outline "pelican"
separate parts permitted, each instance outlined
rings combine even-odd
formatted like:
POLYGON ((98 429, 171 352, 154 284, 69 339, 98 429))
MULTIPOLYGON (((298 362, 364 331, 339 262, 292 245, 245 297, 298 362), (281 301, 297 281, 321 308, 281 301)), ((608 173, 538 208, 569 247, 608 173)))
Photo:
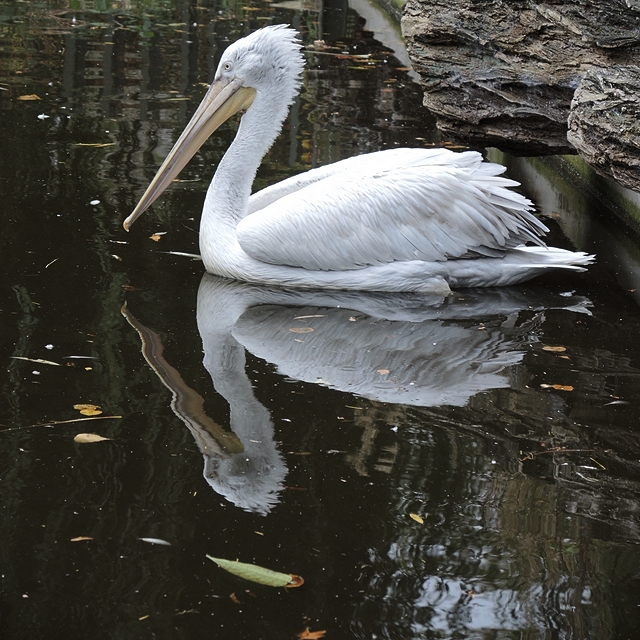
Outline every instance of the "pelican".
POLYGON ((392 149, 349 158, 285 180, 251 195, 251 188, 258 166, 278 135, 301 84, 304 61, 296 31, 284 25, 267 26, 233 43, 224 51, 211 87, 123 227, 128 231, 135 220, 159 197, 211 134, 236 112, 244 111, 234 140, 221 160, 207 192, 200 225, 199 245, 204 266, 209 273, 248 282, 291 287, 374 291, 442 293, 453 287, 500 286, 524 281, 550 269, 584 270, 594 256, 546 246, 540 237, 549 230, 531 212, 533 203, 510 188, 519 184, 500 175, 506 168, 484 161, 477 151, 457 153, 444 149, 392 149))

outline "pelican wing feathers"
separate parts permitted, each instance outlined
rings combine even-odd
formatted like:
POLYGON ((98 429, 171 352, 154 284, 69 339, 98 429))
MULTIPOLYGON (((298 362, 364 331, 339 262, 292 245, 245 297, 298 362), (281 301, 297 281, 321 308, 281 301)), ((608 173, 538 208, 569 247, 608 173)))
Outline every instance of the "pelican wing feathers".
POLYGON ((507 250, 528 242, 544 245, 539 236, 548 229, 530 213, 531 203, 524 197, 508 188, 518 184, 499 176, 505 169, 500 165, 484 162, 478 152, 453 153, 447 150, 398 149, 357 156, 284 181, 253 196, 249 205, 249 214, 238 223, 237 232, 239 244, 247 254, 264 263, 294 266, 312 270, 349 270, 398 261, 416 260, 434 262, 473 257, 501 257, 507 250))

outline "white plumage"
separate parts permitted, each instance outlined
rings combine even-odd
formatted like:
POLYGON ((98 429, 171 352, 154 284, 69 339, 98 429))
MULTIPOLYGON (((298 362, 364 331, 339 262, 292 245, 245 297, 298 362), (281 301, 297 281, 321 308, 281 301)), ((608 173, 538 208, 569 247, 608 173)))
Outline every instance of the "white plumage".
POLYGON ((499 176, 505 167, 484 161, 478 152, 454 153, 445 149, 396 149, 358 156, 287 179, 250 196, 251 187, 259 164, 280 131, 290 105, 297 94, 304 62, 294 30, 279 25, 262 29, 232 44, 223 54, 212 86, 125 225, 126 229, 160 195, 214 130, 237 111, 245 110, 236 137, 218 167, 206 196, 200 230, 200 248, 206 270, 212 273, 244 281, 300 287, 382 291, 444 292, 451 287, 507 285, 527 280, 550 268, 581 269, 593 259, 584 253, 546 247, 540 238, 548 229, 531 213, 532 205, 525 197, 510 189, 518 183, 499 176))

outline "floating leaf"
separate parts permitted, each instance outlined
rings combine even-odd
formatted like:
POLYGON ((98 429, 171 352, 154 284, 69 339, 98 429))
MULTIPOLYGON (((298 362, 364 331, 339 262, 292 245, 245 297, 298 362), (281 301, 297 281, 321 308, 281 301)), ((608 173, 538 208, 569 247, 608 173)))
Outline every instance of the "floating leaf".
POLYGON ((72 146, 82 147, 86 147, 101 148, 115 145, 117 143, 111 142, 107 143, 76 143, 72 146))
POLYGON ((567 350, 566 347, 560 346, 554 346, 546 345, 541 348, 545 351, 552 352, 559 352, 559 353, 563 352, 567 350))
POLYGON ((221 568, 239 577, 261 584, 268 586, 281 587, 296 587, 301 585, 304 581, 298 576, 277 572, 256 565, 223 559, 216 558, 208 555, 206 557, 214 562, 221 568))
POLYGON ((42 99, 37 95, 35 94, 28 94, 26 95, 22 95, 17 97, 16 100, 23 101, 38 101, 42 99))
POLYGON ((314 331, 315 330, 311 327, 293 327, 288 330, 291 332, 301 334, 309 333, 314 331))
POLYGON ((302 640, 317 640, 324 637, 326 633, 326 630, 310 631, 309 626, 305 630, 297 634, 296 636, 302 640))
POLYGON ((411 519, 412 519, 418 523, 420 524, 424 524, 424 522, 423 518, 419 515, 415 513, 410 513, 409 515, 411 519))
POLYGON ((75 443, 81 443, 83 444, 88 443, 92 443, 110 440, 110 438, 107 438, 94 433, 78 433, 74 438, 75 443))
POLYGON ((574 387, 570 385, 550 384, 540 384, 540 387, 545 389, 549 388, 557 390, 568 391, 573 391, 574 387))
POLYGON ((40 364, 45 364, 55 366, 62 366, 62 365, 56 362, 51 361, 42 359, 35 359, 26 357, 16 356, 12 356, 12 359, 15 359, 27 361, 40 364))
POLYGON ((140 540, 151 544, 162 545, 167 546, 171 546, 171 543, 163 539, 150 537, 141 537, 140 540))
POLYGON ((79 411, 82 415, 89 416, 94 416, 102 414, 102 411, 98 405, 88 404, 76 404, 72 407, 79 411))
POLYGON ((377 373, 381 375, 385 375, 389 374, 389 370, 387 369, 379 369, 378 368, 377 373))
POLYGON ((74 538, 73 538, 69 541, 73 542, 86 541, 90 541, 94 539, 92 537, 84 536, 79 536, 74 538))

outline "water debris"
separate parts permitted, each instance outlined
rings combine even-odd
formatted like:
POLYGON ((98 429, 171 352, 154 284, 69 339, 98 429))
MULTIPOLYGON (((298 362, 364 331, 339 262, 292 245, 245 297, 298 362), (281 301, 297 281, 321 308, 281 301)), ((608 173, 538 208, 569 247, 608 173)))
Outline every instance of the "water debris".
POLYGON ((297 637, 301 640, 317 640, 324 637, 326 634, 326 630, 311 631, 309 627, 306 627, 303 631, 297 634, 297 637))
POLYGON ((379 369, 375 371, 381 375, 388 375, 390 371, 387 369, 379 369))
POLYGON ((40 364, 44 364, 54 366, 62 366, 61 364, 53 361, 42 359, 35 359, 26 357, 18 356, 12 356, 11 358, 30 362, 40 364))
POLYGON ((74 438, 74 442, 82 444, 94 443, 99 442, 112 440, 110 438, 104 437, 94 433, 78 433, 74 438))
POLYGON ((424 524, 424 519, 419 515, 415 513, 411 513, 410 512, 409 517, 421 525, 424 524))
POLYGON ((172 546, 171 543, 163 539, 151 537, 142 537, 138 539, 140 540, 150 544, 168 546, 172 546))
POLYGON ((325 314, 316 314, 312 315, 308 315, 298 316, 294 317, 294 320, 317 318, 325 317, 325 314))
POLYGON ((21 101, 38 101, 42 99, 36 94, 25 94, 27 95, 22 95, 17 97, 16 100, 21 101))
POLYGON ((166 234, 168 232, 156 232, 150 236, 150 239, 156 242, 158 242, 162 237, 162 236, 166 234))
POLYGON ((315 330, 311 327, 293 327, 288 330, 291 332, 301 334, 309 333, 314 331, 315 330))
POLYGON ((574 387, 570 385, 552 384, 545 384, 543 383, 539 386, 544 389, 552 389, 566 391, 573 391, 574 387))
POLYGON ((223 559, 217 558, 207 555, 206 557, 215 563, 221 568, 237 576, 263 585, 277 587, 285 587, 289 588, 301 586, 304 582, 301 577, 293 574, 287 574, 278 572, 256 565, 223 559))
POLYGON ((93 539, 92 537, 86 536, 78 536, 71 539, 69 540, 72 542, 88 541, 92 541, 93 539))
POLYGON ((79 411, 82 415, 89 416, 95 416, 100 415, 103 413, 101 409, 98 405, 90 404, 76 404, 72 407, 79 411))
POLYGON ((169 255, 173 255, 192 258, 194 260, 200 260, 202 259, 200 255, 196 254, 174 251, 168 251, 166 252, 160 252, 169 255))
POLYGON ((541 348, 545 351, 552 352, 563 352, 567 350, 567 348, 563 346, 554 346, 546 345, 541 348))
POLYGON ((91 420, 114 419, 122 419, 121 415, 104 416, 100 415, 101 416, 95 416, 78 418, 66 420, 57 420, 38 423, 22 426, 6 428, 0 430, 0 433, 2 433, 20 430, 41 427, 51 427, 59 425, 91 420))
POLYGON ((107 143, 76 143, 72 146, 81 147, 85 147, 100 148, 104 147, 113 146, 117 143, 114 142, 111 142, 107 143))
POLYGON ((46 269, 53 264, 59 260, 59 258, 55 258, 47 264, 44 268, 46 269))

